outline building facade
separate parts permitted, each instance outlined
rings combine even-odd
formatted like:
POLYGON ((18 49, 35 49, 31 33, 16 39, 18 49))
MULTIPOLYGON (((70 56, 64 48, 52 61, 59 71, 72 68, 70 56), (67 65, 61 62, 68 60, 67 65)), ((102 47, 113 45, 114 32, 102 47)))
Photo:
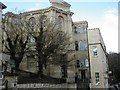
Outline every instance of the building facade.
MULTIPOLYGON (((22 19, 26 19, 30 21, 32 27, 35 27, 35 24, 38 23, 39 17, 42 14, 40 13, 44 14, 44 24, 46 21, 48 17, 50 21, 56 23, 58 23, 59 27, 60 28, 65 32, 67 33, 72 37, 71 40, 73 43, 71 47, 70 48, 74 53, 75 55, 74 60, 70 63, 72 63, 72 65, 67 67, 67 78, 66 83, 68 83, 68 87, 71 88, 104 88, 102 89, 108 88, 108 78, 107 74, 108 70, 106 54, 106 48, 99 29, 95 28, 96 29, 88 29, 88 22, 86 21, 73 22, 72 18, 73 12, 70 11, 70 7, 71 5, 66 2, 62 0, 50 0, 51 5, 49 8, 32 11, 21 13, 23 14, 19 14, 24 18, 22 19)), ((33 52, 31 56, 31 53, 26 53, 23 59, 25 59, 21 62, 20 69, 34 73, 36 73, 38 70, 36 66, 37 66, 37 62, 35 62, 36 57, 33 52)), ((48 68, 44 70, 44 74, 57 78, 62 78, 61 69, 61 67, 54 65, 50 64, 52 65, 48 65, 48 68)), ((33 39, 30 40, 34 41, 33 39)))
POLYGON ((2 59, 3 61, 2 57, 3 53, 2 55, 2 10, 6 8, 6 6, 2 3, 0 1, 0 90, 2 87, 2 81, 3 77, 2 72, 3 72, 2 67, 2 59))
POLYGON ((92 29, 88 29, 88 40, 89 50, 90 62, 91 78, 91 87, 94 88, 108 88, 108 65, 106 49, 103 39, 100 32, 99 28, 96 28, 92 29))

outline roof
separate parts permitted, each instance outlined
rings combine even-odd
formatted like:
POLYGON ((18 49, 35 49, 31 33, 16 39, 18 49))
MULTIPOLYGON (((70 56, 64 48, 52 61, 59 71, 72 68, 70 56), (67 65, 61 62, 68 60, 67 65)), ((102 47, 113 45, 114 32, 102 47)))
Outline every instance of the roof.
POLYGON ((2 6, 2 10, 3 9, 7 8, 4 4, 0 2, 0 6, 2 6))

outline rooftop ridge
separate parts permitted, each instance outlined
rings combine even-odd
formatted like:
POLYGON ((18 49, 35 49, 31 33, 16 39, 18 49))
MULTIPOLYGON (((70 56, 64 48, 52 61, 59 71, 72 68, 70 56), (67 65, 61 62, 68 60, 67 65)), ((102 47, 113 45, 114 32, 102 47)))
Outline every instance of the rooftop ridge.
POLYGON ((49 0, 51 4, 55 3, 64 5, 70 7, 71 5, 63 0, 49 0))

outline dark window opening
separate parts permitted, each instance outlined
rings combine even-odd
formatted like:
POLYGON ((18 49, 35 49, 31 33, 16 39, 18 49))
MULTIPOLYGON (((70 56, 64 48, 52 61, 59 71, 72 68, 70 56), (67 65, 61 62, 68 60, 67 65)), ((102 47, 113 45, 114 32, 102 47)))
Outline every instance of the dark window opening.
POLYGON ((62 65, 61 68, 62 78, 68 77, 67 76, 67 69, 66 65, 62 65))
POLYGON ((78 41, 75 41, 75 50, 78 51, 78 41))
POLYGON ((77 27, 74 27, 74 33, 77 34, 77 27))
POLYGON ((84 80, 86 79, 85 70, 81 70, 81 79, 84 80))
POLYGON ((80 67, 80 64, 78 59, 77 62, 77 67, 80 67))

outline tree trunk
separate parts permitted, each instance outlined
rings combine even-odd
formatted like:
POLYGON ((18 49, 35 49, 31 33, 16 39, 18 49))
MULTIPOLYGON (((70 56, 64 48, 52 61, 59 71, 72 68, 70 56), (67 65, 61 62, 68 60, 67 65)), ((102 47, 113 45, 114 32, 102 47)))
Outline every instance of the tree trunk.
POLYGON ((20 63, 17 61, 15 61, 15 70, 18 71, 19 69, 20 63))
POLYGON ((43 66, 42 57, 39 53, 38 60, 38 76, 41 78, 43 74, 43 66))

